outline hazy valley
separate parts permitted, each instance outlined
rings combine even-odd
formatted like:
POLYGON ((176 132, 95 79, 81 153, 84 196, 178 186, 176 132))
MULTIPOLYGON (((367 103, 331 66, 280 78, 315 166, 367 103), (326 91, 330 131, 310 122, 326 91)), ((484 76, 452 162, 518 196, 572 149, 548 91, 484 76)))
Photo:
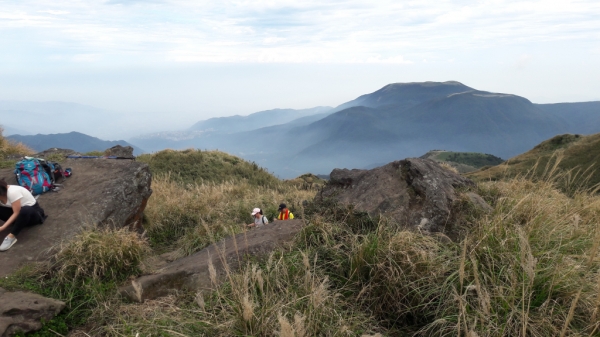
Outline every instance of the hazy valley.
POLYGON ((302 110, 273 110, 257 113, 244 117, 239 116, 216 118, 198 122, 188 130, 131 138, 130 142, 148 151, 157 151, 165 148, 180 149, 190 148, 218 149, 257 163, 281 177, 290 178, 307 172, 327 173, 335 167, 362 168, 404 157, 418 157, 433 149, 441 149, 451 151, 488 153, 503 158, 510 158, 557 134, 568 133, 590 134, 600 131, 600 102, 548 104, 536 104, 516 95, 492 93, 473 89, 458 82, 391 83, 381 89, 330 109, 324 107, 302 110))

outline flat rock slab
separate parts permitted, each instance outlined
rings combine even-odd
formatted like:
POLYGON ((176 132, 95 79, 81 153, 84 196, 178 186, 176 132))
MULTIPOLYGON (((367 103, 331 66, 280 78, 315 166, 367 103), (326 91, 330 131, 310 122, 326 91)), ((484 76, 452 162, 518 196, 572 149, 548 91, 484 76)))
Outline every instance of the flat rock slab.
MULTIPOLYGON (((67 239, 78 231, 85 224, 110 224, 116 226, 141 226, 141 217, 147 201, 151 194, 151 175, 148 165, 130 160, 106 159, 66 159, 60 162, 62 168, 72 168, 73 175, 61 182, 64 188, 57 192, 48 192, 39 196, 38 202, 48 216, 44 224, 26 228, 19 234, 17 243, 7 251, 0 253, 0 278, 8 275, 27 262, 47 259, 49 249, 64 239, 67 239)), ((0 169, 0 178, 4 178, 10 184, 17 184, 12 169, 0 169)), ((10 233, 8 229, 0 233, 0 242, 10 233)))
POLYGON ((63 302, 41 296, 36 294, 23 292, 7 292, 0 287, 0 336, 12 336, 19 332, 25 333, 38 330, 42 328, 42 320, 48 321, 55 317, 65 306, 63 302))
POLYGON ((295 234, 302 229, 304 222, 299 219, 288 220, 276 221, 260 228, 247 231, 228 238, 219 243, 213 244, 195 254, 179 259, 168 264, 155 274, 142 276, 119 290, 121 294, 133 300, 141 302, 146 299, 152 299, 170 294, 175 290, 185 289, 198 290, 213 288, 209 270, 210 263, 215 267, 217 284, 221 282, 226 275, 226 270, 236 270, 242 262, 245 255, 260 256, 266 255, 281 245, 292 240, 295 234))
POLYGON ((316 201, 331 198, 342 204, 354 206, 356 210, 368 212, 372 216, 382 215, 393 219, 403 226, 434 232, 446 232, 450 230, 447 225, 452 221, 452 207, 459 195, 456 189, 475 185, 472 181, 440 166, 434 160, 414 158, 409 158, 399 161, 395 161, 383 166, 370 170, 362 170, 334 169, 330 175, 330 181, 316 197, 316 201))

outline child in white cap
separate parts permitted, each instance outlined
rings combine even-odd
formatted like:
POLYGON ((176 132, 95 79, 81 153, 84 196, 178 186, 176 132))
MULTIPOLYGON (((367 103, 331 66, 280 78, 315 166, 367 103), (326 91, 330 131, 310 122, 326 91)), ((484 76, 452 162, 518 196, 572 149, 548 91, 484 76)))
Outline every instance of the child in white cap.
POLYGON ((254 223, 249 224, 246 226, 250 227, 254 227, 258 228, 264 226, 262 225, 268 224, 268 220, 266 216, 264 216, 262 210, 259 208, 254 208, 251 214, 252 215, 254 219, 254 223))

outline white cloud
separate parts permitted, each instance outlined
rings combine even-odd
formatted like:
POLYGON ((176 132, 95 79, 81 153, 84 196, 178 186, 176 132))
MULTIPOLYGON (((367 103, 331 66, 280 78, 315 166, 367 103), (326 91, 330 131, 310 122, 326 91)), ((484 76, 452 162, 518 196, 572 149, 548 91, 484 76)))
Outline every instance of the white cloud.
POLYGON ((513 64, 513 66, 518 69, 522 69, 526 67, 531 63, 532 59, 533 59, 531 55, 527 54, 522 54, 513 64))
POLYGON ((40 13, 45 13, 55 15, 65 15, 70 13, 68 11, 58 10, 41 10, 37 12, 40 13))
POLYGON ((76 62, 95 62, 101 59, 102 57, 101 55, 97 54, 77 54, 73 56, 72 60, 76 62))
POLYGON ((367 59, 366 63, 374 63, 395 64, 411 64, 415 62, 408 60, 407 60, 402 56, 386 57, 388 58, 381 57, 381 55, 376 55, 367 59))
POLYGON ((402 2, 387 0, 369 2, 354 0, 315 1, 269 0, 182 1, 87 1, 81 2, 36 0, 7 3, 0 14, 0 35, 17 37, 0 43, 0 48, 10 50, 15 40, 34 57, 38 55, 72 54, 71 60, 80 60, 82 55, 113 55, 94 61, 134 62, 139 58, 151 62, 274 62, 393 63, 408 64, 413 59, 448 59, 438 54, 512 45, 576 40, 596 42, 600 39, 600 3, 592 0, 528 0, 437 1, 429 0, 402 2))

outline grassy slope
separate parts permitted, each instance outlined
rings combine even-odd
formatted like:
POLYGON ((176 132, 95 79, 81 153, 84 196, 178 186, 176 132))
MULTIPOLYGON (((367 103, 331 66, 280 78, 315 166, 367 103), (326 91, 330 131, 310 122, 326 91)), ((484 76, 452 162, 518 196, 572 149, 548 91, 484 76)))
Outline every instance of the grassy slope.
MULTIPOLYGON (((593 336, 600 327, 599 269, 600 265, 600 197, 580 192, 568 197, 556 190, 551 181, 530 182, 524 179, 479 183, 476 190, 494 209, 489 214, 477 209, 465 198, 456 205, 461 225, 468 229, 469 235, 456 242, 408 231, 385 219, 373 219, 362 213, 328 204, 304 204, 298 201, 312 198, 314 191, 300 189, 282 181, 274 188, 253 183, 244 176, 226 176, 223 182, 209 182, 204 178, 184 184, 172 180, 166 168, 153 182, 154 194, 147 206, 147 228, 151 238, 168 238, 188 254, 216 239, 245 218, 252 207, 275 207, 280 200, 297 205, 296 215, 306 215, 307 226, 292 245, 276 251, 265 262, 251 258, 241 270, 228 273, 228 281, 212 291, 185 292, 141 304, 127 302, 115 295, 115 286, 144 268, 138 256, 148 249, 150 255, 158 254, 157 246, 142 242, 124 232, 115 233, 121 242, 114 248, 115 237, 101 231, 79 236, 61 250, 54 265, 0 280, 0 286, 7 288, 25 288, 68 301, 69 309, 57 320, 66 328, 83 327, 86 331, 72 336, 296 336, 490 336, 593 336), (92 237, 94 245, 85 244, 92 237)), ((167 158, 194 156, 195 152, 183 152, 167 158)), ((548 147, 567 147, 561 140, 548 147)), ((179 170, 180 161, 169 161, 179 170)))
POLYGON ((500 158, 490 154, 486 154, 473 152, 457 152, 449 151, 433 150, 421 157, 434 160, 440 162, 447 162, 457 169, 459 172, 464 173, 474 171, 485 166, 497 165, 505 161, 500 158))
POLYGON ((147 240, 120 232, 107 235, 104 229, 90 228, 61 245, 54 259, 56 263, 27 266, 10 277, 0 280, 0 287, 32 291, 46 296, 63 300, 67 303, 67 307, 60 316, 47 324, 46 328, 31 336, 56 336, 48 328, 66 335, 68 330, 82 326, 102 327, 109 317, 90 319, 90 315, 103 315, 105 305, 120 305, 121 301, 116 294, 116 289, 127 277, 139 275, 139 269, 149 272, 153 271, 152 260, 161 253, 174 250, 175 256, 184 256, 202 249, 212 241, 243 230, 243 224, 252 222, 250 213, 254 207, 261 207, 270 220, 275 215, 279 203, 285 202, 298 217, 303 214, 301 201, 314 197, 314 190, 292 183, 281 181, 256 165, 218 151, 206 152, 189 150, 185 151, 163 151, 157 154, 140 156, 138 160, 149 163, 154 174, 152 183, 153 193, 145 210, 144 219, 147 240), (120 249, 114 248, 115 239, 121 239, 120 249), (72 278, 65 281, 65 270, 72 278), (99 269, 110 273, 96 274, 99 269), (78 266, 73 277, 73 266, 78 266), (144 263, 138 255, 144 255, 144 263))
POLYGON ((471 152, 454 152, 449 151, 443 152, 436 157, 441 160, 454 162, 471 166, 479 168, 484 166, 493 165, 497 165, 504 162, 501 158, 488 154, 477 153, 471 152))
POLYGON ((263 209, 264 214, 270 219, 274 217, 279 203, 285 202, 296 215, 301 209, 300 201, 311 198, 313 186, 318 186, 320 182, 309 177, 301 178, 287 182, 281 181, 257 165, 223 152, 215 151, 186 150, 181 151, 165 150, 152 155, 142 155, 137 159, 148 163, 153 174, 153 195, 148 204, 145 227, 152 245, 158 251, 178 249, 179 255, 187 255, 205 247, 210 241, 207 232, 212 232, 213 238, 220 238, 229 233, 241 231, 244 223, 252 221, 249 215, 252 209, 256 207, 263 209), (310 185, 307 180, 315 181, 310 185))
POLYGON ((503 164, 467 174, 470 178, 481 181, 486 180, 500 180, 512 177, 528 175, 535 179, 546 178, 550 175, 562 178, 559 188, 568 189, 575 189, 581 186, 592 187, 600 182, 600 171, 597 164, 600 160, 600 134, 585 136, 565 134, 554 137, 541 143, 529 151, 508 160, 503 164))
POLYGON ((220 151, 211 151, 191 150, 180 151, 166 150, 150 155, 142 155, 137 157, 137 160, 148 163, 153 174, 158 175, 169 174, 172 181, 186 184, 207 182, 220 183, 226 181, 234 181, 247 180, 251 185, 268 186, 274 186, 278 184, 279 180, 264 169, 254 163, 250 163, 244 160, 220 151))

